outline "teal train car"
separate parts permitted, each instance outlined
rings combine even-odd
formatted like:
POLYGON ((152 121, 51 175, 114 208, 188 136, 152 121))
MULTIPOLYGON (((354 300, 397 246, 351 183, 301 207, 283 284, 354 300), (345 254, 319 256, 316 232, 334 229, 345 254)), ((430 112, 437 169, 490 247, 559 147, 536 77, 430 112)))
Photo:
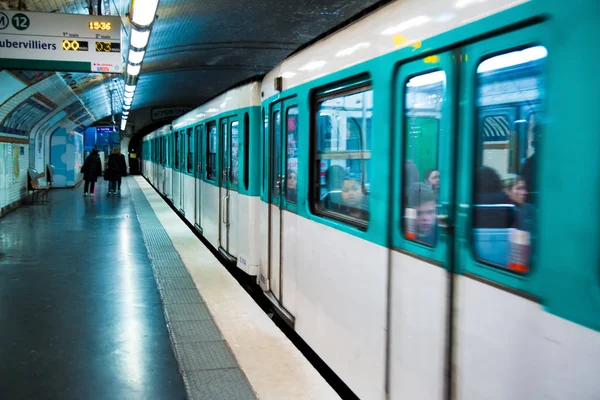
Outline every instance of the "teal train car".
MULTIPOLYGON (((167 143, 197 131, 202 139, 177 145, 182 162, 192 157, 199 173, 191 170, 181 182, 183 192, 172 184, 162 190, 211 242, 253 277, 280 314, 358 397, 365 399, 600 399, 600 331, 600 135, 595 134, 600 106, 600 75, 595 71, 600 58, 600 2, 589 0, 573 0, 567 4, 554 0, 407 0, 393 2, 291 55, 253 86, 252 99, 225 112, 217 112, 228 93, 172 123, 167 143), (232 121, 244 122, 244 140, 249 146, 232 145, 232 121), (205 210, 213 219, 197 222, 187 210, 205 210), (213 119, 195 116, 208 108, 216 108, 213 119), (232 188, 231 175, 249 180, 232 188), (227 213, 235 202, 236 216, 227 213)), ((144 140, 144 176, 157 180, 153 164, 174 165, 152 154, 157 139, 144 140)))

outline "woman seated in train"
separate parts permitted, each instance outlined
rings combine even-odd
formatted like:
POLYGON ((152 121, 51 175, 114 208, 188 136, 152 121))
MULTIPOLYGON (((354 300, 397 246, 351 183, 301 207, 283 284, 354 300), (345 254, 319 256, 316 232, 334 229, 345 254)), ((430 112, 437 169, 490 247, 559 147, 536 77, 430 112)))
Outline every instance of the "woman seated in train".
POLYGON ((475 228, 495 228, 504 229, 514 227, 516 210, 514 205, 504 190, 500 177, 494 169, 487 166, 481 166, 476 171, 475 184, 474 215, 474 224, 475 228))
POLYGON ((437 169, 433 168, 429 168, 425 173, 424 178, 424 183, 429 184, 432 189, 437 199, 439 189, 440 179, 440 173, 437 169))
POLYGON ((531 232, 533 225, 533 220, 535 212, 535 207, 531 204, 527 203, 528 193, 526 182, 524 177, 513 174, 510 174, 503 179, 504 190, 511 202, 516 206, 516 223, 515 227, 520 230, 531 232))

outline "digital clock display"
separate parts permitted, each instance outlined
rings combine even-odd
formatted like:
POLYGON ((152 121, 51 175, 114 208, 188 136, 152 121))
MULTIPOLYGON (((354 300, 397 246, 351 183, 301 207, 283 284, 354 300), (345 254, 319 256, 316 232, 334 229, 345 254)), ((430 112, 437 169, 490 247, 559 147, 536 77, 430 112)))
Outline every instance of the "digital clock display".
POLYGON ((120 52, 120 43, 106 42, 96 42, 95 46, 96 50, 96 52, 120 52))
POLYGON ((66 39, 62 41, 62 46, 63 50, 68 51, 88 51, 88 42, 86 41, 72 40, 66 39))
POLYGON ((99 21, 90 21, 89 24, 89 29, 92 30, 96 30, 107 31, 112 29, 112 24, 111 22, 99 21))

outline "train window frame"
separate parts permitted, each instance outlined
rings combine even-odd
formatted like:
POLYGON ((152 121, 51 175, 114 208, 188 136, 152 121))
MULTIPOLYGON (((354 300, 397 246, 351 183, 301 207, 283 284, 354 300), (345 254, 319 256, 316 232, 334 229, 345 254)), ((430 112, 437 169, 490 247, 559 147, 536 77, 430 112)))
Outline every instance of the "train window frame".
POLYGON ((174 146, 173 144, 174 150, 174 168, 176 171, 180 171, 180 153, 179 149, 180 145, 180 131, 176 131, 175 133, 174 131, 174 146))
POLYGON ((204 128, 204 124, 200 124, 195 127, 195 131, 194 142, 193 144, 195 149, 195 153, 196 157, 194 161, 194 167, 195 169, 193 173, 194 176, 200 178, 202 175, 203 168, 202 149, 202 141, 204 128))
POLYGON ((249 160, 250 154, 250 142, 249 144, 250 136, 250 127, 249 116, 248 112, 244 113, 243 124, 244 133, 243 138, 244 149, 243 153, 244 157, 244 175, 243 177, 244 187, 247 192, 249 188, 249 168, 250 164, 249 160))
POLYGON ((206 165, 205 172, 206 180, 213 183, 217 182, 218 170, 218 143, 219 135, 217 121, 213 120, 206 123, 206 151, 205 156, 206 165), (215 149, 214 153, 211 153, 211 127, 215 127, 215 149), (214 175, 211 177, 209 169, 210 154, 214 154, 214 160, 212 166, 214 170, 214 175))
MULTIPOLYGON (((371 216, 370 204, 367 208, 368 218, 365 220, 322 208, 320 206, 320 191, 321 187, 320 180, 320 158, 317 153, 319 138, 319 123, 318 114, 322 103, 328 100, 349 96, 356 94, 370 91, 374 97, 373 83, 370 77, 364 75, 348 80, 334 83, 321 90, 315 90, 311 98, 310 119, 311 117, 310 144, 310 163, 309 206, 310 212, 314 215, 332 221, 340 222, 364 232, 368 230, 372 215, 371 216)), ((374 117, 374 107, 371 111, 371 130, 374 117)), ((361 182, 361 191, 365 191, 365 182, 361 182)), ((373 150, 369 150, 372 156, 373 150)))
POLYGON ((194 149, 193 142, 193 135, 194 129, 195 128, 191 127, 186 130, 186 146, 187 150, 186 159, 186 174, 193 174, 194 164, 194 154, 193 147, 194 149))
MULTIPOLYGON (((483 162, 483 142, 481 138, 482 123, 481 114, 487 107, 479 105, 480 99, 479 91, 482 84, 479 69, 483 63, 494 58, 538 47, 544 48, 545 56, 528 61, 538 61, 542 59, 540 75, 544 81, 542 87, 544 94, 532 104, 538 104, 541 110, 529 112, 528 119, 532 114, 539 113, 544 114, 548 87, 547 81, 548 77, 547 69, 549 52, 547 46, 537 41, 532 41, 517 46, 503 47, 497 51, 488 53, 476 60, 475 67, 473 71, 473 105, 471 110, 472 124, 473 154, 471 166, 472 170, 469 184, 471 192, 470 199, 471 209, 478 203, 476 199, 479 193, 488 193, 477 191, 477 172, 480 167, 487 167, 483 162), (477 164, 481 161, 481 165, 477 164)), ((476 247, 475 233, 477 217, 471 211, 468 227, 471 257, 477 264, 489 270, 516 277, 525 277, 531 275, 535 262, 534 251, 536 246, 532 242, 531 236, 535 235, 538 226, 537 221, 533 222, 532 230, 529 234, 528 243, 528 264, 510 268, 510 257, 511 251, 507 251, 507 264, 503 266, 480 256, 476 247)), ((514 125, 516 121, 512 121, 508 132, 515 132, 514 125)), ((512 217, 517 221, 518 215, 516 210, 512 217)), ((537 214, 539 205, 532 204, 537 214)), ((539 129, 544 130, 543 123, 538 123, 539 129)), ((501 104, 502 108, 508 108, 508 104, 501 104)), ((539 179, 539 173, 534 176, 535 181, 539 179)), ((513 64, 503 68, 513 67, 520 64, 513 64)), ((516 179, 518 180, 520 173, 517 169, 516 179)), ((488 69, 482 73, 493 71, 488 69)), ((525 100, 519 99, 519 104, 525 100)), ((501 183, 504 180, 500 176, 501 183)), ((499 175, 494 169, 495 174, 499 175)), ((515 209, 518 207, 513 204, 515 209)))
MULTIPOLYGON (((404 240, 421 245, 433 250, 438 246, 439 238, 439 228, 437 225, 437 213, 439 205, 440 185, 438 187, 438 197, 434 198, 436 215, 433 226, 435 230, 433 241, 429 242, 408 236, 407 225, 405 220, 407 212, 409 209, 407 201, 410 191, 406 186, 406 169, 405 165, 407 161, 409 134, 408 124, 410 119, 407 115, 408 111, 407 105, 408 85, 411 80, 415 78, 440 72, 444 74, 442 99, 446 97, 448 93, 448 72, 441 68, 431 68, 433 69, 422 70, 409 75, 402 81, 402 91, 403 97, 402 102, 403 108, 398 119, 402 125, 401 130, 402 134, 400 139, 402 143, 401 159, 402 175, 400 191, 401 195, 400 222, 399 220, 400 232, 404 240)), ((443 118, 445 108, 443 104, 440 107, 440 117, 437 121, 435 156, 435 170, 440 171, 440 158, 441 154, 440 147, 442 128, 446 122, 443 118)), ((424 183, 424 178, 419 173, 419 181, 413 183, 424 183)), ((416 213, 416 209, 410 208, 412 210, 416 213)))
POLYGON ((240 135, 240 129, 241 125, 238 119, 231 119, 228 124, 229 146, 229 180, 230 188, 237 191, 239 186, 239 157, 240 135), (234 126, 237 131, 237 136, 236 141, 237 149, 236 156, 234 159, 234 142, 233 137, 234 126), (237 163, 234 166, 234 160, 237 163), (235 175, 235 183, 233 179, 235 175))
POLYGON ((262 144, 261 155, 261 164, 262 172, 261 187, 261 191, 266 197, 267 193, 267 162, 266 162, 268 154, 267 155, 268 133, 269 135, 268 126, 268 122, 266 118, 266 114, 264 106, 262 107, 261 133, 261 140, 262 144))
POLYGON ((285 186, 282 195, 284 197, 287 204, 296 205, 298 201, 298 186, 297 188, 298 174, 299 148, 298 141, 299 143, 299 131, 298 127, 300 118, 300 107, 296 104, 285 107, 285 129, 283 133, 285 136, 285 151, 284 155, 285 159, 284 173, 285 179, 285 186), (290 133, 289 119, 291 114, 290 111, 294 111, 296 118, 295 139, 296 151, 296 169, 293 171, 296 175, 296 192, 292 196, 287 185, 290 179, 289 175, 290 171, 288 165, 291 158, 289 157, 290 145, 290 133))

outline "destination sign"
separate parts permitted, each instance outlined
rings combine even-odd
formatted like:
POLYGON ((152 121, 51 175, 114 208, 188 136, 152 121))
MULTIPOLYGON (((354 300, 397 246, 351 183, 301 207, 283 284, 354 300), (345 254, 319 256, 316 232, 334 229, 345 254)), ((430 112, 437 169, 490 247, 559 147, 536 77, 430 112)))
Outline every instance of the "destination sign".
POLYGON ((67 14, 44 13, 2 10, 0 14, 0 66, 17 66, 21 69, 47 69, 85 71, 116 73, 122 73, 121 38, 122 25, 120 17, 67 14))

